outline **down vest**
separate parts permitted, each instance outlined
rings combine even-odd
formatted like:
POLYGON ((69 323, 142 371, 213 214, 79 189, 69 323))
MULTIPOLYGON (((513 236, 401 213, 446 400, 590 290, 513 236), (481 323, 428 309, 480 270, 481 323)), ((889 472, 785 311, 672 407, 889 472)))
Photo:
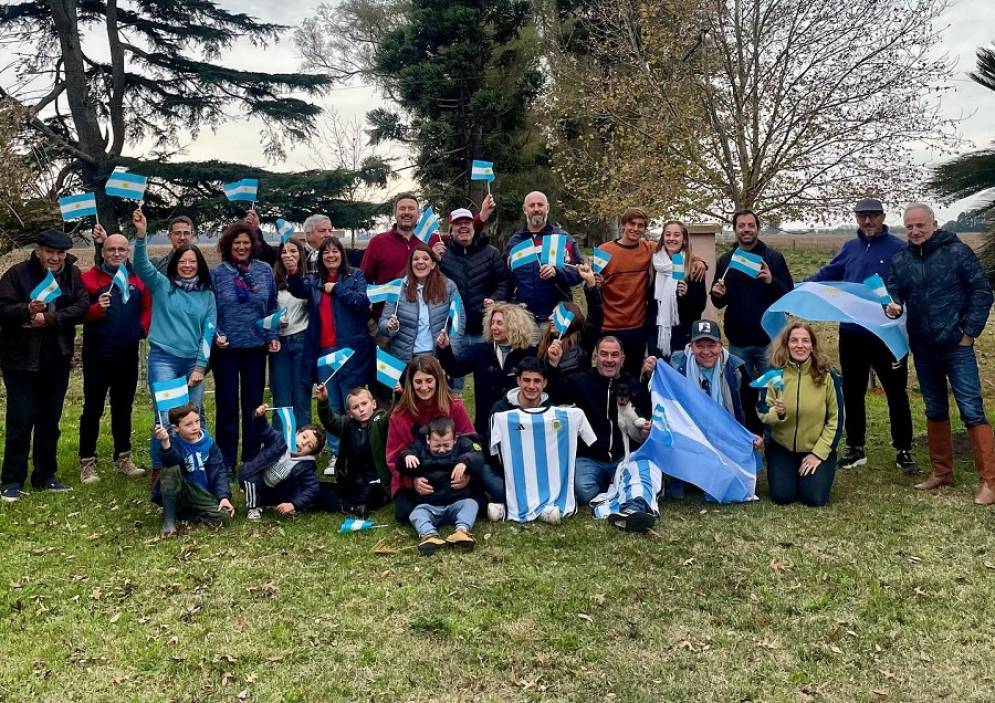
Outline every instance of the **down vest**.
POLYGON ((483 302, 486 297, 496 301, 507 300, 511 292, 511 280, 510 273, 499 251, 489 244, 488 235, 477 233, 468 247, 464 247, 453 241, 448 242, 448 247, 439 264, 441 270, 456 286, 460 293, 466 312, 466 335, 478 335, 482 334, 483 302))
POLYGON ((895 254, 892 260, 887 282, 889 293, 895 301, 905 306, 907 313, 907 326, 912 350, 927 348, 950 349, 957 345, 964 334, 977 338, 984 329, 993 301, 992 290, 975 253, 954 234, 944 230, 938 230, 920 246, 910 244, 895 254))
MULTIPOLYGON (((392 333, 386 325, 396 309, 389 304, 385 305, 379 321, 379 331, 390 339, 387 350, 390 354, 403 361, 407 362, 413 356, 419 318, 419 304, 417 300, 409 301, 406 297, 407 278, 405 280, 396 312, 400 324, 398 329, 392 333)), ((436 338, 446 325, 451 301, 457 290, 456 285, 446 278, 446 296, 442 302, 428 304, 429 322, 433 348, 436 338)), ((457 332, 457 336, 463 336, 463 324, 457 332)))

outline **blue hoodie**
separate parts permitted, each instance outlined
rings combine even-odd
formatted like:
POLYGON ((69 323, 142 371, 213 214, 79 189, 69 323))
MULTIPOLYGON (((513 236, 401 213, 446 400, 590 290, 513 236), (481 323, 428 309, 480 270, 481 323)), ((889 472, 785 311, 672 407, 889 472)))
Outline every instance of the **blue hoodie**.
MULTIPOLYGON (((187 442, 174 432, 170 432, 171 448, 163 451, 161 457, 163 466, 180 465, 184 479, 210 493, 220 500, 231 497, 229 477, 221 452, 208 432, 202 429, 200 437, 193 442, 187 442)), ((152 488, 153 502, 161 502, 160 483, 157 479, 152 488)))

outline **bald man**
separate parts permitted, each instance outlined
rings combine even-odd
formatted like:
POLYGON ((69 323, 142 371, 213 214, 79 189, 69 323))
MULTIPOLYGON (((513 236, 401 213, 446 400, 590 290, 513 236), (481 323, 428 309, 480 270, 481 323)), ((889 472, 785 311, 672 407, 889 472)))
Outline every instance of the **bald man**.
POLYGON ((101 418, 106 398, 109 392, 115 469, 126 476, 133 477, 144 474, 144 470, 136 466, 131 459, 131 418, 138 377, 138 342, 147 335, 151 316, 151 295, 128 265, 130 250, 128 239, 119 234, 107 235, 101 226, 94 227, 94 239, 102 241, 102 260, 82 275, 83 285, 89 297, 89 306, 84 319, 82 356, 84 405, 79 425, 80 481, 85 484, 99 481, 96 450, 101 418), (127 294, 113 279, 122 264, 128 274, 127 294))

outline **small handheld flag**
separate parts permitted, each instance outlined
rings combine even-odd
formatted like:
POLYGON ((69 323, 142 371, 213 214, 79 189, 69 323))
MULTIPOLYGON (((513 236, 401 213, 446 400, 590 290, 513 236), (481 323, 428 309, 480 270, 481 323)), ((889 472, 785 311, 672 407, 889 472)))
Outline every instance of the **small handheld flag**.
POLYGON ((233 202, 238 201, 255 202, 257 198, 258 186, 258 179, 242 179, 232 183, 224 184, 222 188, 228 200, 233 202))
POLYGON ((391 389, 398 385, 406 365, 406 363, 377 347, 376 352, 376 367, 377 381, 391 389))
POLYGON ((491 182, 496 178, 493 169, 493 162, 478 160, 472 161, 470 180, 491 182))
POLYGON ((205 327, 204 334, 201 341, 201 351, 205 360, 209 360, 214 339, 214 333, 217 326, 212 322, 208 321, 205 327))
POLYGON ((601 274, 613 256, 610 253, 599 248, 594 248, 592 254, 592 262, 591 264, 593 272, 597 274, 601 274))
POLYGON ((97 216, 97 207, 94 193, 84 193, 76 195, 66 196, 58 199, 61 215, 64 221, 69 221, 92 215, 97 216))
POLYGON ((255 324, 265 330, 271 330, 278 327, 282 318, 286 313, 286 309, 280 309, 274 313, 261 319, 257 320, 255 324))
POLYGON ((364 520, 350 517, 345 519, 339 528, 339 532, 344 534, 354 532, 368 530, 376 526, 373 520, 364 520))
POLYGON ((508 258, 510 267, 512 270, 529 264, 536 260, 538 252, 530 238, 523 241, 511 249, 508 258))
POLYGON ((663 446, 672 446, 673 442, 673 437, 670 426, 667 420, 664 406, 661 404, 657 404, 653 412, 652 423, 654 427, 663 433, 662 438, 663 446))
POLYGON ((685 280, 685 259, 683 253, 679 252, 671 256, 672 270, 672 276, 673 280, 679 282, 685 280))
POLYGON ((51 271, 47 269, 45 277, 42 280, 30 293, 30 300, 39 302, 48 303, 58 298, 61 294, 61 289, 57 281, 51 271))
POLYGON ((568 330, 574 319, 574 313, 567 309, 563 303, 559 303, 553 311, 553 324, 558 333, 561 338, 568 330))
POLYGON ((869 287, 882 305, 890 305, 893 301, 888 292, 885 282, 879 274, 875 274, 862 281, 865 286, 869 287))
POLYGON ((559 268, 563 267, 566 261, 567 237, 563 234, 553 234, 543 237, 540 258, 540 263, 545 265, 547 264, 559 268))
POLYGON ((147 177, 126 171, 114 171, 105 183, 105 192, 108 196, 131 199, 140 201, 144 199, 144 194, 147 187, 147 177))
POLYGON ((285 244, 294 233, 294 226, 282 219, 276 219, 276 229, 280 236, 280 243, 285 244))
POLYGON ((279 407, 272 409, 276 416, 281 420, 282 432, 288 448, 290 452, 297 452, 296 433, 297 435, 296 421, 292 407, 279 407))
POLYGON ((431 237, 439 230, 439 219, 438 215, 433 208, 429 207, 422 212, 413 232, 415 237, 427 245, 431 237))
POLYGON ((458 292, 455 292, 451 301, 448 314, 447 327, 447 331, 450 336, 454 336, 464 326, 463 309, 463 305, 461 297, 458 292))
POLYGON ((119 266, 113 277, 112 284, 120 290, 123 303, 127 304, 130 299, 130 289, 128 269, 122 262, 119 266))
POLYGON ((151 383, 151 386, 157 411, 162 412, 187 404, 189 400, 187 380, 184 376, 179 378, 166 380, 151 383))
POLYGON ((383 284, 367 286, 367 296, 371 304, 376 303, 392 303, 397 302, 401 293, 403 283, 403 279, 399 278, 383 284))
POLYGON ((727 270, 736 270, 741 272, 752 278, 757 278, 763 266, 763 260, 761 256, 747 252, 737 247, 732 256, 727 270))
POLYGON ((783 371, 780 369, 771 369, 749 384, 753 388, 765 388, 771 386, 777 389, 783 389, 784 385, 783 378, 783 371))
POLYGON ((334 374, 341 369, 344 365, 354 354, 354 350, 350 348, 343 348, 332 352, 319 358, 316 365, 323 370, 318 377, 326 377, 322 384, 327 384, 334 374), (326 372, 329 375, 325 376, 326 372))

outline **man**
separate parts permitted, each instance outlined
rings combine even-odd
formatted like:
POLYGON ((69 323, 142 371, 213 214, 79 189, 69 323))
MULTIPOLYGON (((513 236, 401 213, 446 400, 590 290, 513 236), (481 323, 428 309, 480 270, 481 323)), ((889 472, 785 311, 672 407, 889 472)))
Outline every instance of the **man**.
MULTIPOLYGON (((165 254, 150 259, 156 270, 165 275, 167 270, 168 264, 173 252, 182 245, 192 243, 196 236, 192 219, 184 215, 180 215, 171 219, 168 224, 167 237, 171 245, 170 251, 165 254)), ((103 251, 104 241, 107 236, 106 231, 98 225, 93 231, 92 239, 95 251, 94 260, 96 265, 100 265, 103 260, 103 251)))
POLYGON ((94 237, 102 239, 103 260, 81 275, 90 305, 84 319, 82 356, 83 376, 83 409, 79 425, 80 480, 84 485, 98 481, 96 448, 106 397, 110 392, 111 422, 116 470, 128 477, 142 476, 145 472, 131 461, 131 418, 138 377, 139 341, 147 336, 151 318, 151 295, 139 278, 131 272, 128 278, 128 301, 113 280, 121 265, 127 265, 130 252, 128 240, 121 234, 107 235, 99 223, 94 229, 94 237))
POLYGON ((305 238, 304 275, 318 275, 318 250, 324 241, 333 237, 333 228, 331 220, 327 215, 319 214, 312 214, 304 221, 302 228, 305 238))
MULTIPOLYGON (((850 468, 867 464, 865 449, 866 423, 865 396, 871 367, 873 368, 885 392, 888 402, 892 445, 896 450, 896 465, 908 476, 919 471, 911 452, 913 433, 911 413, 907 391, 908 371, 908 356, 896 361, 886 346, 878 337, 859 325, 844 322, 839 329, 839 354, 845 411, 846 447, 840 462, 840 468, 850 468)), ((881 202, 873 197, 858 201, 854 208, 858 227, 856 237, 845 242, 833 259, 807 280, 812 281, 845 281, 859 283, 876 274, 886 279, 893 255, 906 246, 904 242, 889 232, 881 202)))
POLYGON ((27 260, 8 269, 0 279, 0 362, 7 396, 3 466, 0 475, 0 495, 4 501, 13 502, 22 496, 32 438, 34 444, 32 486, 41 491, 65 491, 70 489, 56 477, 59 425, 69 380, 70 366, 74 349, 75 325, 82 323, 89 301, 74 257, 66 253, 72 246, 71 237, 57 230, 45 230, 39 237, 35 249, 27 260), (48 303, 32 299, 32 292, 51 274, 59 288, 59 295, 48 303))
MULTIPOLYGON (((624 430, 619 424, 619 405, 629 401, 640 417, 650 417, 650 399, 647 389, 624 371, 624 352, 620 341, 610 335, 599 340, 594 351, 595 367, 562 379, 556 370, 563 353, 558 340, 551 343, 548 353, 553 400, 558 404, 573 404, 583 410, 597 438, 590 446, 579 446, 576 464, 575 493, 578 503, 585 504, 607 489, 621 460, 625 457, 627 444, 623 437, 624 430)), ((642 366, 642 372, 651 372, 656 360, 651 357, 642 366)), ((641 429, 643 439, 648 435, 650 425, 646 424, 641 429)))
POLYGON ((512 248, 530 239, 536 249, 536 255, 530 261, 511 270, 511 275, 515 288, 515 299, 524 304, 540 326, 547 324, 552 311, 559 302, 572 300, 571 288, 580 283, 581 279, 575 268, 582 260, 576 243, 570 235, 557 226, 548 223, 549 203, 543 192, 533 191, 526 196, 523 206, 526 222, 524 227, 513 234, 507 242, 504 253, 506 260, 512 248), (539 256, 544 238, 556 234, 566 234, 566 266, 560 267, 540 263, 539 256))
POLYGON ((923 490, 933 490, 953 484, 953 455, 947 384, 948 379, 971 442, 980 487, 974 502, 983 505, 995 504, 995 438, 983 405, 978 365, 973 343, 985 327, 993 300, 992 290, 976 255, 951 232, 938 229, 933 211, 926 205, 914 202, 905 209, 904 218, 909 244, 893 256, 887 282, 888 291, 894 302, 886 306, 886 314, 893 319, 907 311, 907 330, 926 411, 928 447, 932 469, 930 478, 914 487, 923 490))
MULTIPOLYGON (((369 241, 360 266, 368 284, 381 284, 404 276, 411 250, 423 243, 412 234, 420 216, 419 204, 416 196, 410 193, 402 193, 395 198, 393 208, 395 223, 392 228, 375 236, 369 241)), ((442 241, 436 232, 428 241, 428 246, 432 247, 442 241)))

